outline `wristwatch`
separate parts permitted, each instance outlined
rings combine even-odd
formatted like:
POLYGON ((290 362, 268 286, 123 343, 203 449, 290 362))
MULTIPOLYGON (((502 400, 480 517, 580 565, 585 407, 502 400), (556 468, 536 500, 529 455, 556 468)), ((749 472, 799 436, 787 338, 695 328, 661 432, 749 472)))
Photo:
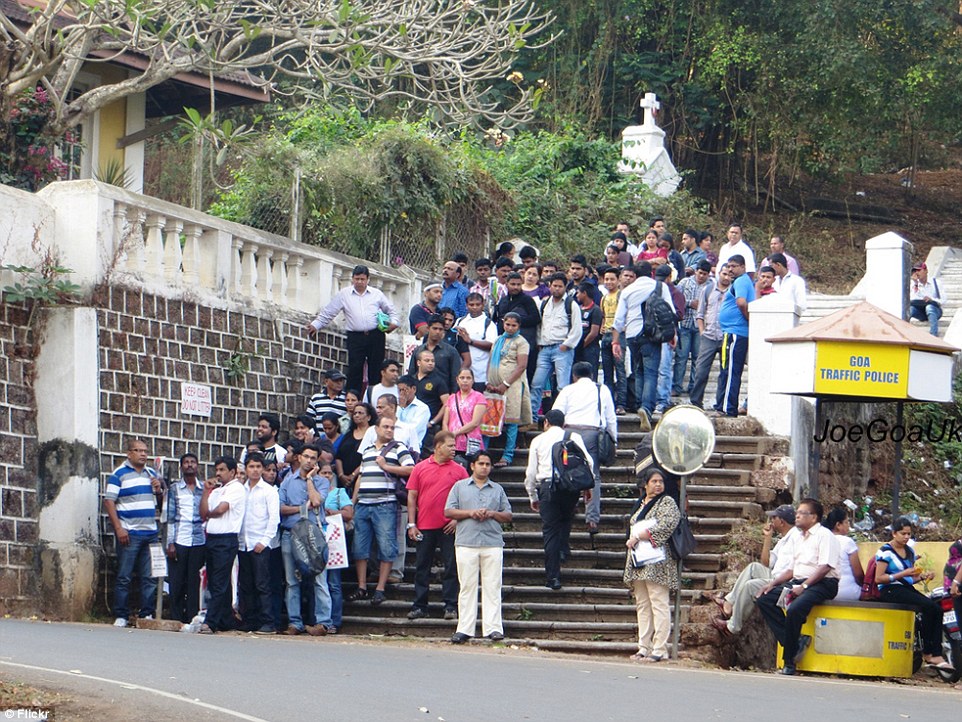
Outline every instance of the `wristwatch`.
POLYGON ((809 587, 809 585, 808 584, 803 582, 801 585, 803 589, 803 590, 807 590, 809 587))
POLYGON ((416 524, 412 523, 408 523, 406 527, 407 530, 411 529, 416 528, 416 524))

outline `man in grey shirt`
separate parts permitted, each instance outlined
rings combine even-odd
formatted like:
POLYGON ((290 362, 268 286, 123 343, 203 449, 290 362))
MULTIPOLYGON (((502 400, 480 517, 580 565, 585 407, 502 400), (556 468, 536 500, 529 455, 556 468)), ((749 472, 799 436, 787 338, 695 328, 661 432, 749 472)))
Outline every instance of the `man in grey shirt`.
POLYGON ((452 488, 445 503, 444 516, 458 522, 455 534, 455 549, 460 590, 458 603, 459 609, 457 630, 449 641, 454 644, 461 644, 473 637, 476 627, 479 574, 482 594, 482 634, 493 641, 504 639, 501 604, 503 553, 503 533, 501 525, 512 521, 512 514, 509 501, 503 488, 488 478, 493 465, 491 455, 482 449, 474 457, 471 463, 472 476, 457 482, 452 488))
POLYGON ((690 397, 690 404, 703 408, 704 393, 715 357, 720 352, 723 335, 718 320, 718 315, 725 295, 730 289, 732 278, 726 264, 718 268, 718 281, 714 284, 708 282, 699 299, 696 314, 696 320, 701 336, 698 356, 695 365, 695 372, 690 397))

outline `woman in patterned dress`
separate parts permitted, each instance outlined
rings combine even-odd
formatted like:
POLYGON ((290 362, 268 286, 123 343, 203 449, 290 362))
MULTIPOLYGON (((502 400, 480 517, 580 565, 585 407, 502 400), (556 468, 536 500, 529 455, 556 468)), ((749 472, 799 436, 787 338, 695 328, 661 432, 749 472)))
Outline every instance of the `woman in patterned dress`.
POLYGON ((665 492, 665 482, 661 470, 649 467, 638 482, 639 498, 629 518, 629 530, 626 545, 628 549, 624 578, 635 599, 639 636, 639 651, 631 656, 632 660, 648 663, 659 662, 668 655, 667 644, 670 624, 669 592, 679 590, 677 560, 673 555, 668 541, 681 518, 679 508, 670 495, 665 492), (664 559, 636 567, 633 558, 633 551, 640 542, 649 542, 655 549, 664 548, 664 559))

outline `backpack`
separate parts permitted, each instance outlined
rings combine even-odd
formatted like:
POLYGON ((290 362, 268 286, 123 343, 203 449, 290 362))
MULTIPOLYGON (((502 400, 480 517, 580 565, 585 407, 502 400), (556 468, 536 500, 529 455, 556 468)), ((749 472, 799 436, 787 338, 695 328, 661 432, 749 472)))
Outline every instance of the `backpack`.
MULTIPOLYGON (((874 554, 866 566, 863 581, 859 598, 860 601, 880 601, 880 589, 875 580, 876 574, 877 560, 874 554)), ((884 550, 891 549, 890 544, 885 544, 880 549, 880 551, 884 550)))
MULTIPOLYGON (((567 315, 569 327, 570 328, 572 313, 573 295, 565 293, 564 302, 564 307, 567 315)), ((544 311, 547 305, 553 298, 549 296, 542 300, 539 310, 540 314, 543 320, 544 311)))
MULTIPOLYGON (((325 570, 327 563, 329 551, 325 536, 319 525, 308 518, 302 510, 302 516, 290 530, 292 554, 296 570, 302 576, 315 576, 325 570)), ((323 513, 322 509, 319 513, 323 513)))
POLYGON ((552 486, 561 491, 580 492, 594 488, 594 476, 584 451, 571 437, 572 432, 565 430, 563 438, 552 446, 552 486))
POLYGON ((642 304, 643 324, 642 335, 648 342, 660 344, 671 341, 675 335, 675 328, 676 312, 674 307, 662 298, 662 281, 656 281, 656 287, 642 304))

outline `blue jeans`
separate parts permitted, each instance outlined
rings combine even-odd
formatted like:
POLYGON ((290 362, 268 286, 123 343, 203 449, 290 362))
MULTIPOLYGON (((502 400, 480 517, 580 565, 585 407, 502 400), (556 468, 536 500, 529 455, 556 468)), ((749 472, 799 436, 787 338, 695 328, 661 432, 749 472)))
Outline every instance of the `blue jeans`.
POLYGON ((502 458, 506 463, 511 464, 513 460, 516 448, 519 424, 504 424, 505 444, 504 450, 502 458))
POLYGON ((673 373, 672 394, 679 397, 684 392, 690 396, 694 385, 695 377, 695 366, 700 348, 700 336, 697 327, 688 328, 681 326, 678 332, 678 343, 675 351, 673 373), (689 378, 687 389, 684 388, 684 377, 689 358, 691 359, 689 378))
POLYGON ((657 405, 666 408, 670 405, 670 396, 672 384, 674 349, 667 343, 663 343, 661 350, 661 355, 658 373, 657 396, 657 405))
MULTIPOLYGON (((293 556, 290 532, 285 530, 282 534, 281 541, 281 548, 285 571, 286 591, 286 603, 290 625, 303 631, 305 625, 301 613, 301 586, 295 572, 296 568, 293 556)), ((315 623, 328 627, 333 626, 331 615, 332 609, 332 602, 327 580, 328 570, 314 576, 315 614, 315 623)))
POLYGON ((559 391, 570 383, 571 372, 574 356, 574 349, 569 349, 565 352, 560 351, 560 344, 539 347, 539 355, 531 392, 532 415, 534 419, 538 419, 542 401, 542 395, 552 371, 554 371, 559 391))
POLYGON ((343 623, 343 594, 341 580, 342 569, 327 569, 327 579, 331 600, 331 615, 332 625, 339 629, 343 623))
POLYGON ((935 303, 930 303, 926 304, 922 301, 912 301, 910 307, 910 318, 918 319, 923 321, 928 320, 930 325, 930 333, 934 336, 938 336, 938 324, 943 314, 941 306, 935 303))
POLYGON ((157 582, 151 575, 151 569, 149 545, 159 539, 156 531, 149 534, 138 534, 130 533, 128 545, 117 545, 118 569, 115 584, 115 596, 114 611, 115 617, 125 619, 129 618, 128 596, 132 577, 135 572, 139 578, 141 587, 140 601, 141 605, 139 616, 144 617, 155 613, 157 582))
POLYGON ((624 408, 627 404, 627 378, 625 368, 624 355, 619 359, 615 358, 611 347, 613 335, 609 332, 602 337, 601 346, 601 359, 605 382, 611 391, 617 408, 624 408))
POLYGON ((393 562, 398 553, 397 530, 397 506, 395 502, 375 504, 356 504, 354 521, 355 525, 353 558, 357 560, 368 559, 370 555, 372 539, 376 538, 378 547, 378 562, 393 562))
POLYGON ((635 396, 640 408, 644 409, 650 417, 653 414, 656 400, 656 392, 658 377, 658 372, 661 356, 661 344, 651 343, 639 335, 628 339, 628 343, 632 357, 632 370, 635 377, 635 396))

